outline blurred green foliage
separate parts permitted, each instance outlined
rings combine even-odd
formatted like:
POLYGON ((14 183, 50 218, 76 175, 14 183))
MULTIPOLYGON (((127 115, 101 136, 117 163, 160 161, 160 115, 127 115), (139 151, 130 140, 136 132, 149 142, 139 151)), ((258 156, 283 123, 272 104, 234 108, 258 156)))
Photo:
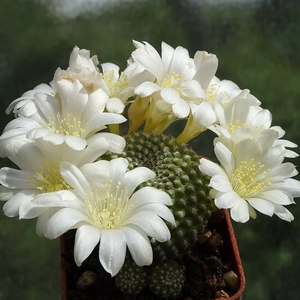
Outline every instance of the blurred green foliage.
MULTIPOLYGON (((132 40, 147 41, 159 50, 161 41, 165 41, 174 47, 180 45, 189 49, 192 56, 196 50, 205 50, 216 54, 219 59, 219 68, 217 74, 219 78, 232 80, 242 88, 248 88, 262 103, 262 108, 267 108, 273 113, 273 125, 281 125, 286 132, 285 138, 294 142, 300 144, 299 124, 300 120, 300 109, 298 104, 300 95, 299 69, 300 65, 300 5, 298 0, 266 0, 242 3, 226 2, 216 5, 210 5, 211 1, 149 0, 120 3, 114 6, 103 6, 97 10, 71 18, 55 13, 47 1, 43 4, 36 0, 0 0, 0 80, 1 130, 13 116, 6 116, 4 111, 8 104, 23 93, 42 82, 49 83, 57 67, 67 68, 69 55, 74 45, 91 50, 92 55, 97 54, 100 62, 113 62, 124 68, 128 57, 133 49, 132 40)), ((300 206, 294 206, 290 208, 296 219, 290 225, 278 219, 259 215, 257 219, 246 224, 234 224, 247 278, 247 285, 243 300, 298 299, 298 276, 300 269, 299 257, 300 243, 300 206)), ((50 299, 59 299, 60 292, 58 242, 38 238, 35 234, 35 221, 10 219, 1 214, 0 219, 0 252, 2 256, 0 267, 0 299, 50 299)), ((208 144, 205 139, 212 140, 212 135, 206 134, 201 146, 196 140, 191 143, 199 151, 208 144)), ((0 166, 5 166, 10 163, 1 158, 0 166)), ((205 148, 201 153, 208 155, 212 153, 205 148)), ((299 158, 292 161, 299 166, 299 158)))

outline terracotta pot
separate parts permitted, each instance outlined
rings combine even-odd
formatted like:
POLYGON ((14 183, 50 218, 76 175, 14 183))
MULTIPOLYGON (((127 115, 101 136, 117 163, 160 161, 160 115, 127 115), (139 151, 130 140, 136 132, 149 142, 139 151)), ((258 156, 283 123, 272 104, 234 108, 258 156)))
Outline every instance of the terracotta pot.
MULTIPOLYGON (((218 229, 222 235, 223 241, 222 251, 228 262, 232 271, 238 276, 239 281, 239 285, 235 293, 228 298, 225 299, 230 300, 240 300, 245 288, 245 277, 240 256, 234 232, 229 214, 227 210, 224 210, 224 217, 221 222, 218 226, 218 229)), ((61 276, 62 300, 69 300, 67 281, 68 283, 66 268, 68 263, 65 258, 67 254, 66 251, 66 235, 62 235, 60 239, 61 261, 61 276)), ((216 298, 212 300, 217 300, 216 298)))

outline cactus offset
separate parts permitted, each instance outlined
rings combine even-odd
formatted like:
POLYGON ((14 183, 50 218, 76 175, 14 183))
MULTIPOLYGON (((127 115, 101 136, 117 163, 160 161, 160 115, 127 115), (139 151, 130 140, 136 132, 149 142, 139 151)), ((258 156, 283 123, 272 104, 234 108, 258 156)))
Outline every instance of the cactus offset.
POLYGON ((144 268, 137 266, 134 262, 130 261, 126 261, 123 266, 119 273, 117 274, 115 278, 115 282, 120 291, 121 291, 125 294, 134 295, 138 294, 146 284, 146 273, 144 269, 144 268))
POLYGON ((174 261, 167 260, 162 263, 157 265, 152 272, 149 282, 149 286, 152 291, 157 295, 164 298, 171 298, 177 296, 181 291, 185 281, 184 270, 183 266, 180 265, 174 261))
MULTIPOLYGON (((199 163, 199 158, 196 152, 191 149, 185 144, 177 144, 174 138, 161 134, 135 133, 125 137, 126 141, 126 146, 122 154, 118 155, 126 158, 129 162, 129 169, 141 166, 148 167, 156 173, 156 177, 142 184, 143 186, 148 185, 162 190, 168 193, 173 200, 173 204, 170 208, 175 218, 177 226, 173 228, 169 226, 171 234, 171 240, 165 243, 159 243, 153 241, 154 258, 159 259, 163 259, 180 256, 186 252, 197 240, 197 236, 202 230, 205 225, 213 207, 213 202, 209 195, 209 190, 208 185, 209 179, 199 171, 198 167, 199 163)), ((111 159, 116 157, 116 154, 108 154, 104 159, 111 159)))

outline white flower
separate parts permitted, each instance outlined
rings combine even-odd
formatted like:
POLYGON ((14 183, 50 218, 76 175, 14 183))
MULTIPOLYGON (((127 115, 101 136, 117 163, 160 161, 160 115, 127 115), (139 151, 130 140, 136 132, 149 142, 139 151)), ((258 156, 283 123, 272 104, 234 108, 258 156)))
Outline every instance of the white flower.
MULTIPOLYGON (((103 136, 99 136, 91 141, 84 150, 80 151, 70 149, 66 144, 56 145, 46 142, 41 139, 29 142, 21 139, 16 139, 8 145, 6 150, 9 159, 17 165, 20 169, 5 167, 0 169, 0 198, 2 200, 7 200, 3 208, 5 214, 10 217, 19 216, 23 219, 26 213, 26 218, 32 218, 43 215, 40 219, 45 219, 45 216, 49 213, 47 208, 39 208, 29 216, 27 213, 32 206, 34 198, 38 202, 43 202, 44 196, 48 200, 54 197, 59 197, 62 199, 68 199, 69 195, 61 192, 63 190, 69 190, 70 186, 63 178, 60 173, 60 165, 62 161, 66 161, 78 166, 80 166, 94 161, 109 149, 110 144, 103 136), (55 192, 58 195, 54 196, 55 192)), ((43 236, 43 231, 44 221, 40 222, 38 233, 43 236)))
MULTIPOLYGON (((286 140, 278 140, 286 133, 278 126, 271 126, 272 120, 272 116, 269 110, 264 109, 257 105, 257 99, 250 94, 248 90, 244 90, 239 94, 233 98, 223 106, 220 101, 214 104, 218 122, 208 127, 218 135, 218 138, 214 141, 220 141, 227 146, 227 147, 234 152, 234 146, 243 140, 250 138, 256 139, 261 135, 267 135, 272 129, 278 133, 278 139, 274 141, 274 145, 281 145, 292 148, 297 147, 297 145, 286 140)), ((298 156, 298 154, 290 150, 286 149, 285 157, 293 158, 298 156)))
MULTIPOLYGON (((232 99, 239 95, 242 91, 237 84, 229 80, 220 80, 218 77, 214 76, 208 86, 206 90, 206 97, 207 101, 213 104, 217 102, 217 103, 221 103, 225 107, 231 100, 232 99)), ((257 105, 259 105, 260 101, 257 101, 257 105)), ((247 89, 248 93, 250 92, 247 89)), ((253 97, 252 94, 251 97, 253 97)))
POLYGON ((257 105, 257 101, 252 97, 248 90, 244 90, 233 98, 224 107, 221 102, 216 102, 214 105, 217 118, 217 122, 211 126, 209 128, 219 136, 223 135, 227 138, 231 138, 236 144, 243 139, 245 139, 256 136, 264 130, 269 129, 272 121, 272 115, 268 110, 264 109, 257 105))
POLYGON ((155 176, 154 172, 147 168, 141 167, 126 172, 128 164, 127 160, 119 158, 111 161, 101 161, 78 168, 68 163, 61 163, 61 172, 64 179, 74 190, 75 199, 66 203, 58 199, 49 201, 48 206, 65 206, 52 216, 48 222, 46 232, 48 238, 56 238, 71 228, 77 228, 74 251, 75 260, 78 266, 88 257, 98 243, 100 242, 99 253, 99 258, 103 268, 113 276, 117 274, 124 263, 127 245, 133 259, 139 266, 152 264, 152 250, 148 236, 155 238, 158 242, 164 242, 171 238, 169 230, 162 218, 176 226, 173 215, 165 205, 171 205, 172 201, 168 194, 152 187, 145 187, 135 191, 139 184, 155 176))
POLYGON ((162 53, 161 57, 153 47, 146 42, 144 44, 134 41, 134 45, 138 48, 131 54, 134 61, 150 73, 149 79, 134 89, 136 94, 145 97, 152 95, 156 103, 156 109, 160 112, 171 110, 174 115, 179 118, 184 118, 188 116, 190 112, 189 102, 193 103, 198 98, 203 98, 204 92, 200 79, 203 85, 208 84, 215 72, 217 65, 217 60, 214 55, 198 51, 195 56, 194 60, 190 58, 187 49, 179 46, 175 49, 165 43, 162 43, 162 53))
POLYGON ((300 197, 300 182, 290 178, 297 174, 295 167, 292 163, 282 163, 285 155, 285 149, 283 145, 272 146, 278 135, 274 131, 259 140, 248 139, 240 142, 236 146, 234 154, 226 147, 221 142, 217 142, 215 146, 215 153, 220 162, 221 166, 204 158, 200 159, 200 164, 199 169, 204 173, 212 177, 209 185, 213 188, 212 194, 215 199, 215 203, 218 208, 229 208, 233 219, 239 222, 245 222, 249 220, 249 215, 254 218, 256 217, 255 209, 264 214, 271 216, 275 214, 282 219, 288 221, 292 221, 294 216, 282 205, 289 205, 294 203, 293 197, 300 197))
POLYGON ((6 113, 9 114, 12 110, 16 117, 18 116, 29 117, 33 115, 33 114, 37 112, 37 109, 34 103, 34 95, 37 93, 43 93, 47 95, 51 95, 54 96, 54 91, 49 85, 45 84, 40 84, 37 86, 32 90, 26 92, 20 97, 16 99, 10 104, 6 110, 6 113))
MULTIPOLYGON (((60 145, 65 143, 71 148, 77 150, 81 150, 85 148, 89 139, 98 131, 104 129, 106 124, 118 124, 127 120, 121 115, 109 113, 103 113, 107 97, 106 93, 99 89, 89 95, 78 80, 73 83, 67 80, 61 80, 57 83, 59 99, 44 93, 34 93, 34 104, 36 107, 36 112, 29 117, 20 117, 9 122, 0 138, 0 152, 2 156, 7 143, 14 139, 24 136, 29 139, 33 139, 41 138, 56 145, 60 145)), ((111 139, 116 141, 123 138, 111 135, 111 139)), ((98 133, 96 134, 109 135, 106 133, 98 133)))
POLYGON ((117 65, 110 63, 105 63, 101 65, 103 71, 102 76, 103 80, 103 84, 101 86, 104 91, 109 95, 106 106, 107 111, 114 113, 122 113, 129 98, 134 95, 134 87, 130 85, 130 80, 125 72, 121 72, 119 75, 119 68, 117 65))
POLYGON ((60 68, 56 70, 52 84, 56 93, 58 88, 57 84, 61 79, 65 79, 71 82, 80 81, 88 93, 91 93, 99 89, 103 81, 101 75, 97 66, 99 64, 98 59, 96 55, 90 57, 90 51, 85 49, 80 49, 76 46, 75 46, 70 56, 69 62, 69 66, 65 71, 60 68))

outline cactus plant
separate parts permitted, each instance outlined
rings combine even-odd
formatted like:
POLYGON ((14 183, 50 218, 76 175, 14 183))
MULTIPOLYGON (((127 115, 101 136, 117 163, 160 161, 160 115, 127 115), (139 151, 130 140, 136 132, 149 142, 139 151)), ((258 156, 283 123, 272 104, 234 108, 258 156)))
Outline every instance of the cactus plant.
POLYGON ((169 225, 171 233, 171 240, 165 243, 157 243, 152 238, 154 257, 157 259, 163 260, 167 258, 180 256, 186 252, 197 240, 197 235, 202 231, 213 208, 213 202, 209 195, 209 190, 208 185, 209 179, 199 171, 198 167, 199 163, 199 158, 196 152, 189 148, 187 144, 178 144, 175 139, 163 134, 149 134, 141 132, 125 136, 126 146, 122 154, 106 154, 105 159, 111 159, 120 156, 126 158, 129 162, 129 170, 141 166, 148 167, 156 173, 156 177, 142 184, 143 186, 148 185, 162 190, 168 193, 173 200, 173 204, 170 208, 176 220, 176 228, 169 225))

